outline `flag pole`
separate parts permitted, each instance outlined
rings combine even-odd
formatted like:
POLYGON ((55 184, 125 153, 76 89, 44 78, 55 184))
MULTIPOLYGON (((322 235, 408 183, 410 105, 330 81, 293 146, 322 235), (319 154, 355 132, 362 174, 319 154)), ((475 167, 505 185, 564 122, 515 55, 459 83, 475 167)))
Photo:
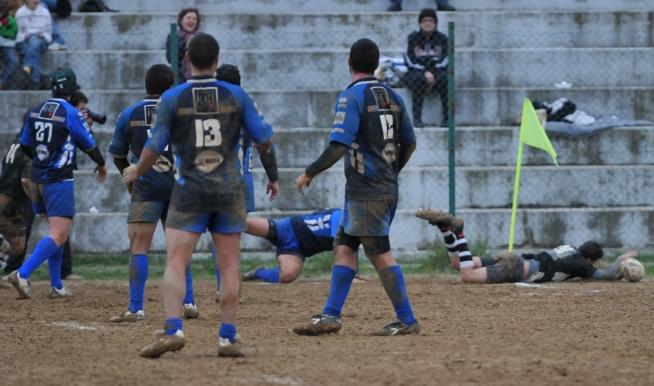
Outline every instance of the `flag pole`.
MULTIPOLYGON (((521 166, 523 155, 523 147, 524 145, 520 137, 518 150, 517 155, 516 170, 514 180, 514 187, 512 207, 511 215, 510 228, 510 233, 509 237, 508 248, 509 252, 513 252, 513 247, 515 235, 515 229, 517 210, 518 199, 519 195, 520 183, 520 178, 521 166)), ((522 133, 522 127, 521 130, 522 133)))

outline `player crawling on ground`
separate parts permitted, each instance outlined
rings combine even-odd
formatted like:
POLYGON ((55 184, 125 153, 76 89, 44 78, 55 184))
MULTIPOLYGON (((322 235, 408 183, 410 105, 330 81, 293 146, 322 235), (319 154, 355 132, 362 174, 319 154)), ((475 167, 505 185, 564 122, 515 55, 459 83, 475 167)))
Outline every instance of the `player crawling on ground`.
POLYGON ((300 193, 311 184, 313 178, 345 156, 344 165, 346 180, 344 214, 335 243, 335 256, 329 295, 321 314, 313 316, 308 323, 296 327, 292 330, 298 335, 316 335, 339 332, 342 326, 341 313, 356 273, 358 246, 363 245, 365 253, 376 269, 395 311, 397 320, 381 328, 376 334, 383 335, 419 334, 420 326, 413 313, 401 268, 391 253, 389 231, 395 212, 399 196, 398 175, 409 160, 416 146, 416 137, 404 104, 400 96, 392 89, 374 78, 373 73, 378 65, 379 49, 371 39, 360 39, 351 46, 348 61, 352 83, 336 98, 335 115, 329 144, 322 154, 296 179, 296 187, 300 193))
POLYGON ((297 279, 301 272, 306 259, 318 253, 333 250, 334 238, 338 230, 343 211, 339 209, 326 209, 307 214, 272 220, 262 218, 248 217, 246 233, 267 239, 276 247, 278 266, 273 268, 257 268, 244 274, 242 280, 247 281, 260 280, 271 283, 290 283, 297 279))
MULTIPOLYGON (((135 322, 144 318, 144 292, 148 274, 148 253, 158 221, 164 226, 174 182, 174 170, 172 150, 168 147, 152 167, 137 180, 127 186, 130 196, 130 205, 127 220, 127 230, 130 243, 129 280, 130 299, 128 309, 119 315, 110 318, 110 322, 135 322)), ((156 64, 147 69, 145 80, 146 98, 127 108, 119 115, 109 150, 113 157, 114 164, 121 173, 131 164, 137 163, 153 126, 157 103, 162 93, 174 84, 174 73, 168 65, 156 64)), ((183 314, 188 319, 196 318, 200 315, 194 299, 190 266, 186 268, 186 292, 183 304, 183 314)))
POLYGON ((262 120, 248 94, 238 86, 214 79, 220 53, 218 43, 211 35, 200 33, 189 39, 187 54, 190 60, 192 77, 186 82, 164 92, 159 101, 155 126, 137 164, 128 166, 123 172, 123 180, 127 183, 135 181, 153 166, 168 146, 172 146, 179 172, 173 190, 166 222, 166 243, 167 255, 163 286, 165 315, 164 332, 139 352, 142 357, 157 358, 166 352, 182 350, 186 343, 180 316, 185 289, 184 275, 194 248, 201 234, 207 231, 211 232, 221 273, 221 322, 218 332, 218 356, 243 356, 236 340, 236 317, 239 297, 240 277, 240 236, 245 227, 246 215, 245 211, 244 188, 238 151, 242 125, 247 130, 254 142, 266 148, 262 162, 265 169, 277 180, 276 158, 272 144, 272 128, 262 120))
POLYGON ((629 258, 633 258, 638 255, 638 251, 630 251, 620 256, 607 268, 598 268, 594 265, 603 257, 603 250, 600 244, 595 241, 587 241, 578 248, 568 245, 562 245, 549 251, 545 251, 537 254, 523 254, 519 256, 511 253, 502 254, 496 258, 472 256, 464 232, 464 220, 437 209, 422 209, 415 213, 417 217, 427 220, 430 224, 436 226, 442 234, 448 253, 451 265, 460 272, 462 280, 467 283, 487 284, 513 282, 539 283, 552 281, 559 282, 578 277, 584 279, 606 280, 610 281, 620 279, 619 273, 622 263, 629 258))

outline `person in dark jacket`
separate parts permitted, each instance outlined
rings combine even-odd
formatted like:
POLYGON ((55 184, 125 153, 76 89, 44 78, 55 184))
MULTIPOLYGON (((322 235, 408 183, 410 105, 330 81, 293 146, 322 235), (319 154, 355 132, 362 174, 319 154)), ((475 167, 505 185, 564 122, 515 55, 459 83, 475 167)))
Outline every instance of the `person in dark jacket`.
MULTIPOLYGON (((186 81, 191 75, 191 71, 190 64, 186 56, 187 44, 193 36, 197 34, 199 30, 201 18, 199 12, 196 8, 184 8, 179 13, 177 19, 178 29, 177 27, 179 70, 179 81, 182 82, 186 81)), ((166 58, 168 63, 172 63, 171 58, 170 45, 171 35, 169 34, 166 41, 166 58)))
POLYGON ((423 127, 422 111, 425 94, 434 91, 440 95, 443 114, 440 126, 446 126, 448 118, 447 71, 447 55, 448 49, 447 36, 437 31, 438 18, 435 9, 425 8, 419 13, 419 29, 408 35, 408 45, 405 59, 409 70, 405 76, 404 81, 412 95, 412 108, 414 127, 423 127))

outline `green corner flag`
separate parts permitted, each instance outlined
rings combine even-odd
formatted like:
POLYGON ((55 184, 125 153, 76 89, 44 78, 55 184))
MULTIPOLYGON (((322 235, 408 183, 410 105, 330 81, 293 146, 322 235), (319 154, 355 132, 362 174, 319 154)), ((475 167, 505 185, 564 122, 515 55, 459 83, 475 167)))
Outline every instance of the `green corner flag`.
POLYGON ((520 184, 520 176, 523 150, 524 144, 543 150, 550 155, 554 163, 558 166, 557 158, 557 154, 537 116, 530 99, 525 98, 523 105, 519 142, 516 164, 516 169, 514 183, 514 190, 511 217, 508 250, 512 252, 515 235, 515 227, 520 184))
POLYGON ((538 119, 537 115, 530 100, 525 98, 523 105, 522 116, 520 131, 520 142, 540 149, 544 151, 550 155, 554 163, 558 166, 557 158, 557 154, 550 141, 543 127, 538 119))

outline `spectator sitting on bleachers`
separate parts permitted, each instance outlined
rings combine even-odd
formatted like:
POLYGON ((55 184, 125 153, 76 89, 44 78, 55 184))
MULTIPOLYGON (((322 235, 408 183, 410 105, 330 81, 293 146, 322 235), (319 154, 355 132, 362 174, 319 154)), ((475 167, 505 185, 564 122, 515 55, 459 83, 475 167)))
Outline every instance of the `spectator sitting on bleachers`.
MULTIPOLYGON (((449 4, 449 0, 436 0, 436 4, 438 11, 455 11, 456 8, 449 4)), ((402 0, 390 0, 391 4, 388 8, 388 11, 395 12, 402 11, 402 0)))
POLYGON ((25 4, 19 8, 16 14, 16 19, 18 27, 17 42, 17 46, 23 57, 23 71, 29 75, 30 82, 27 89, 40 89, 41 66, 42 56, 47 50, 48 46, 52 40, 52 27, 51 16, 48 10, 44 7, 39 6, 40 0, 25 0, 25 4))
POLYGON ((65 18, 69 16, 72 10, 72 8, 69 0, 42 0, 41 6, 42 6, 49 10, 51 15, 52 31, 52 41, 47 49, 52 50, 66 50, 67 47, 63 38, 59 32, 58 26, 55 20, 55 13, 58 18, 65 18))
MULTIPOLYGON (((188 41, 198 32, 201 20, 199 12, 196 8, 185 8, 179 12, 177 19, 178 29, 177 27, 179 68, 179 78, 180 82, 186 81, 191 75, 191 71, 190 64, 185 54, 188 41)), ((169 64, 171 63, 170 46, 171 35, 169 34, 166 41, 166 58, 169 64)))
POLYGON ((409 70, 404 78, 404 82, 411 92, 412 96, 412 107, 414 127, 423 127, 422 110, 425 94, 434 90, 440 96, 443 114, 440 126, 447 126, 448 114, 447 73, 447 57, 448 47, 447 36, 437 31, 438 18, 435 10, 431 8, 422 9, 419 15, 419 29, 409 35, 406 56, 406 60, 409 70))
POLYGON ((0 54, 2 57, 2 71, 0 75, 0 89, 3 89, 13 74, 19 63, 18 53, 15 48, 17 31, 17 24, 15 19, 8 8, 6 3, 3 3, 0 9, 0 54))

